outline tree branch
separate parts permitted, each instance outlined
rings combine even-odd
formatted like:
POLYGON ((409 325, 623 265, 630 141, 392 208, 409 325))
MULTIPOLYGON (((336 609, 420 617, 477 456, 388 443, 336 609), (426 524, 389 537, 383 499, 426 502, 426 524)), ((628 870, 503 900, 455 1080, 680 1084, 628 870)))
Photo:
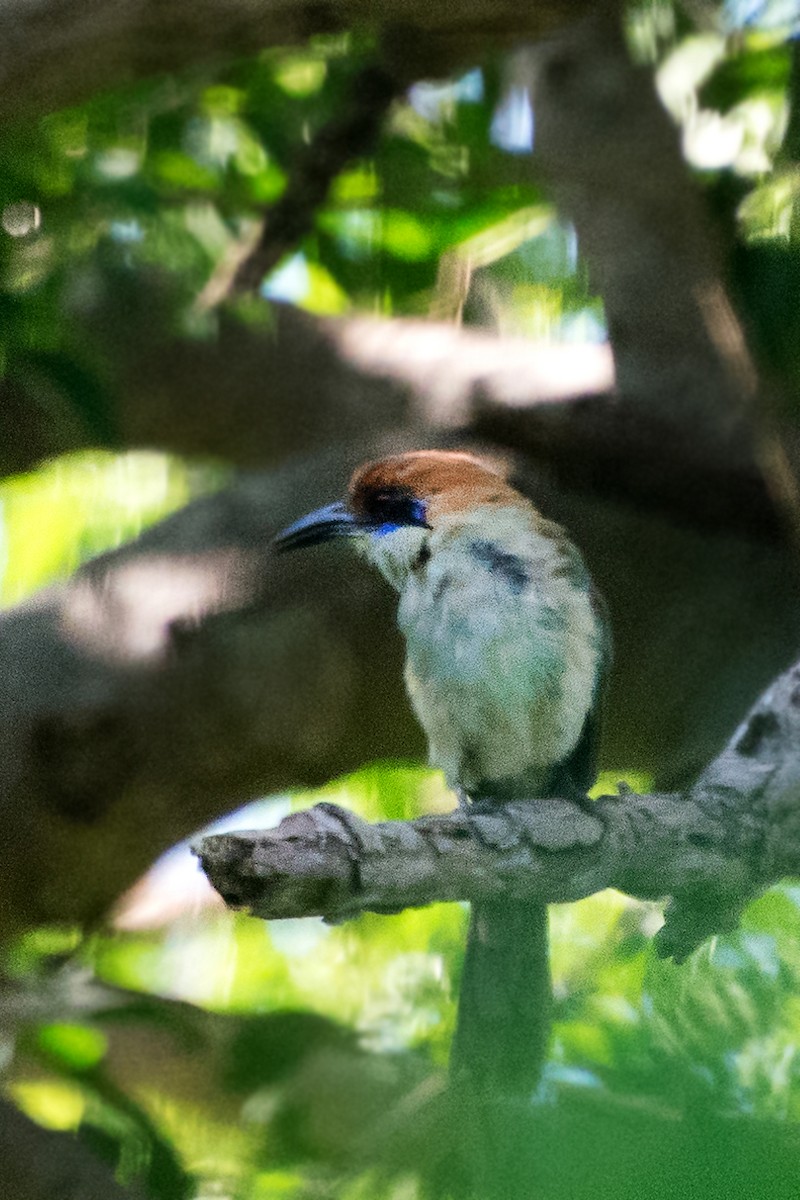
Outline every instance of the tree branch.
MULTIPOLYGON (((333 551, 276 559, 269 543, 273 533, 305 509, 337 497, 358 461, 429 441, 404 429, 384 439, 370 438, 278 471, 240 476, 224 491, 192 503, 131 543, 88 564, 70 579, 0 617, 0 932, 46 920, 88 921, 102 913, 159 853, 226 809, 258 794, 327 781, 372 759, 422 756, 422 740, 402 688, 402 647, 385 585, 349 555, 333 551)), ((548 515, 564 522, 586 553, 593 576, 609 602, 616 644, 602 761, 656 773, 662 787, 706 762, 763 686, 798 653, 798 591, 786 551, 776 539, 706 536, 643 512, 561 490, 528 463, 527 491, 548 515)))
POLYGON ((39 0, 5 0, 0 21, 0 124, 76 103, 97 91, 162 73, 206 66, 216 68, 221 62, 263 51, 264 47, 297 44, 313 36, 358 27, 374 28, 398 23, 419 29, 415 55, 421 76, 473 64, 490 49, 538 37, 589 8, 592 0, 465 0, 457 6, 431 4, 423 0, 325 0, 275 0, 267 4, 254 4, 248 0, 200 0, 188 17, 182 0, 39 0))
POLYGON ((393 912, 438 901, 537 898, 552 902, 575 901, 610 885, 637 897, 674 897, 657 942, 661 953, 681 960, 711 933, 732 928, 747 900, 786 874, 800 874, 800 667, 798 663, 766 690, 726 748, 686 793, 605 796, 592 805, 557 799, 509 804, 374 826, 328 803, 288 817, 274 831, 213 835, 201 839, 196 851, 208 876, 227 903, 266 918, 320 915, 335 923, 365 912, 393 912))
POLYGON ((223 310, 216 314, 216 333, 204 341, 169 335, 163 279, 148 276, 133 295, 111 279, 99 295, 97 307, 84 316, 83 334, 106 356, 114 399, 115 441, 101 442, 97 429, 89 429, 54 382, 29 373, 0 380, 0 476, 31 469, 43 459, 69 451, 101 445, 117 450, 146 447, 192 456, 212 456, 241 467, 264 466, 404 424, 434 430, 469 426, 473 412, 498 407, 519 412, 529 405, 610 391, 614 381, 608 347, 543 345, 438 323, 370 318, 320 319, 284 304, 265 305, 264 325, 245 324, 223 310))
POLYGON ((529 70, 536 120, 536 141, 528 169, 546 175, 562 215, 573 221, 595 288, 603 298, 622 401, 646 406, 665 423, 692 433, 694 445, 729 462, 748 451, 753 432, 746 426, 757 382, 742 330, 726 293, 721 246, 681 151, 678 131, 656 95, 652 70, 634 67, 625 44, 618 13, 600 6, 586 21, 564 29, 531 52, 529 70))
MULTIPOLYGON (((313 229, 318 209, 324 202, 334 180, 351 160, 372 154, 391 103, 405 90, 408 82, 376 63, 359 71, 352 83, 345 104, 299 153, 285 190, 278 200, 265 212, 259 238, 236 268, 227 294, 239 294, 257 291, 263 280, 278 264, 283 257, 296 249, 299 242, 313 229)), ((214 278, 206 292, 214 292, 214 278)))
MULTIPOLYGON (((103 346, 113 366, 117 432, 114 448, 155 447, 184 455, 214 455, 242 467, 262 466, 406 425, 408 438, 430 444, 458 433, 509 448, 546 467, 560 488, 608 497, 701 528, 776 537, 775 507, 755 461, 724 461, 694 436, 694 431, 661 418, 645 396, 629 396, 625 406, 610 394, 615 380, 608 346, 545 345, 437 323, 362 317, 340 320, 318 319, 286 305, 272 305, 269 327, 250 327, 220 312, 217 336, 204 342, 164 336, 158 325, 159 304, 122 307, 110 288, 87 332, 103 346)), ((53 398, 38 393, 36 380, 5 380, 0 417, 0 474, 29 469, 44 457, 97 443, 97 434, 52 418, 53 398)))

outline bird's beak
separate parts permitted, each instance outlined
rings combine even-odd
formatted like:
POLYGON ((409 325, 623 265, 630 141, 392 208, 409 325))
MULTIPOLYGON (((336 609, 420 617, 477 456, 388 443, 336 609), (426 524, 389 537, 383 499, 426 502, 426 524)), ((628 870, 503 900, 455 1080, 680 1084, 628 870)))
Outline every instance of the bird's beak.
POLYGON ((339 501, 313 511, 287 527, 276 536, 274 543, 276 549, 283 551, 314 545, 340 537, 357 535, 362 529, 357 519, 344 502, 339 501))

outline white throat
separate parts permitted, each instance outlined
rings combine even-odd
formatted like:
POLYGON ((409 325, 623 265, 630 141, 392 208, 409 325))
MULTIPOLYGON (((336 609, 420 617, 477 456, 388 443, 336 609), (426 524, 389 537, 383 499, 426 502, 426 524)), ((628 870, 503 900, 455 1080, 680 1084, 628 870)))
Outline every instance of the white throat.
POLYGON ((396 591, 402 593, 431 537, 431 531, 419 526, 404 526, 390 532, 380 534, 376 533, 359 536, 356 541, 357 549, 387 580, 396 591))

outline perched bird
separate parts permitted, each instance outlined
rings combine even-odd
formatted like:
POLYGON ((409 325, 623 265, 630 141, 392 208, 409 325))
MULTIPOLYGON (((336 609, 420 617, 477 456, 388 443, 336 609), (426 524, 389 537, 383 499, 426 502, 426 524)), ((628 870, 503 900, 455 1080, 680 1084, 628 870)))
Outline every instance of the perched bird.
MULTIPOLYGON (((412 706, 428 738, 430 763, 443 770, 449 785, 475 806, 517 799, 584 794, 594 781, 600 701, 610 647, 604 612, 581 555, 560 527, 550 522, 485 462, 467 453, 418 450, 364 465, 352 477, 346 499, 310 513, 280 533, 275 545, 286 550, 347 536, 399 593, 398 620, 407 648, 405 679, 412 706)), ((473 906, 452 1062, 456 1074, 467 1073, 482 1090, 520 1094, 534 1087, 545 1054, 549 1025, 549 982, 546 907, 538 901, 511 901, 500 897, 473 906)))

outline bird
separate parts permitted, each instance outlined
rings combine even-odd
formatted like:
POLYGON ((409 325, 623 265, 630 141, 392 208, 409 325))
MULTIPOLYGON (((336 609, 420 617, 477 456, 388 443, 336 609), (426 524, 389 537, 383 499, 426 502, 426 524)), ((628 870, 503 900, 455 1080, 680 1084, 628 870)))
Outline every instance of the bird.
MULTIPOLYGON (((355 470, 344 498, 301 517, 276 536, 276 548, 285 551, 346 538, 398 593, 397 620, 406 644, 405 682, 411 705, 427 738, 431 765, 440 769, 463 805, 477 812, 511 801, 552 797, 583 798, 595 780, 603 694, 612 651, 606 611, 581 554, 560 526, 545 518, 490 462, 470 452, 420 449, 368 462, 355 470)), ((460 989, 458 1014, 451 1056, 451 1072, 483 1094, 526 1095, 535 1089, 548 1048, 550 998, 547 909, 539 899, 513 900, 501 895, 473 903, 460 989)))

